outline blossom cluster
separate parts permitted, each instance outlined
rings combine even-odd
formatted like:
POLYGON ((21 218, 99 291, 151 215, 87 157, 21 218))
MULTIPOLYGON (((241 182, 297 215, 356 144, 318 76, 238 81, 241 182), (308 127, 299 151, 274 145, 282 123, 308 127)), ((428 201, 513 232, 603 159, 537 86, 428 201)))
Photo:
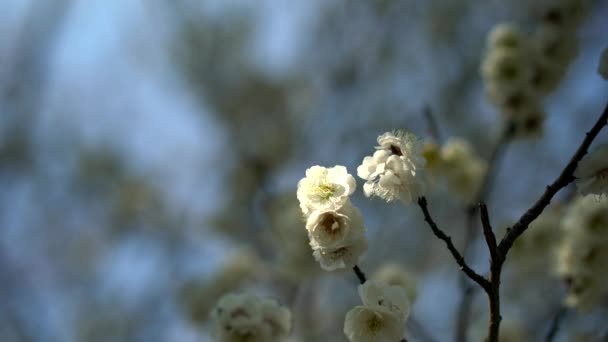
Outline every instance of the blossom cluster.
POLYGON ((353 266, 357 263, 358 259, 367 249, 367 242, 365 238, 365 230, 361 214, 351 203, 349 197, 355 190, 356 184, 354 177, 348 173, 344 166, 337 166, 330 168, 318 166, 313 166, 306 171, 306 176, 298 184, 297 195, 302 212, 306 219, 306 228, 315 259, 319 262, 322 268, 326 270, 334 270, 353 266))
MULTIPOLYGON (((358 209, 351 204, 350 197, 356 189, 356 181, 343 165, 330 168, 314 166, 306 170, 306 177, 300 180, 297 187, 297 195, 301 210, 306 220, 306 228, 315 258, 325 270, 334 270, 354 266, 360 257, 367 249, 363 219, 358 209)), ((363 187, 365 195, 369 197, 376 196, 390 202, 398 199, 407 204, 415 200, 424 193, 426 188, 424 175, 425 159, 422 153, 422 143, 413 133, 399 131, 394 133, 384 133, 377 138, 378 145, 373 156, 366 156, 357 170, 358 175, 366 181, 363 187)))
MULTIPOLYGON (((306 177, 299 181, 297 189, 297 197, 300 203, 300 208, 306 220, 306 229, 315 258, 325 270, 333 270, 355 266, 360 256, 367 248, 363 219, 358 209, 352 205, 349 196, 354 193, 356 186, 355 180, 347 171, 345 167, 340 165, 329 168, 314 166, 306 170, 306 177)), ((396 265, 387 266, 374 275, 375 280, 369 280, 359 287, 359 293, 363 303, 348 312, 345 319, 344 331, 349 340, 354 342, 393 341, 402 340, 404 324, 409 314, 409 303, 416 295, 415 283, 409 273, 396 265), (389 285, 377 279, 384 279, 397 285, 389 285)), ((376 196, 388 202, 399 200, 406 204, 411 203, 423 194, 426 187, 424 175, 426 160, 422 153, 422 144, 414 134, 403 132, 381 134, 377 140, 379 145, 373 155, 365 157, 357 170, 357 175, 366 181, 363 187, 365 195, 369 197, 376 196)))
POLYGON ((579 44, 576 32, 586 14, 587 0, 558 0, 544 6, 540 11, 540 22, 532 34, 525 34, 514 24, 500 24, 494 27, 488 35, 487 50, 481 66, 481 71, 488 97, 499 109, 508 122, 514 125, 516 136, 535 136, 541 134, 545 115, 542 102, 547 95, 555 90, 566 73, 569 65, 578 53, 579 44))
POLYGON ((359 286, 358 292, 363 304, 355 307, 348 312, 345 319, 344 327, 344 331, 350 342, 396 341, 400 341, 403 337, 404 325, 409 315, 410 309, 410 305, 405 290, 399 286, 390 286, 378 281, 371 280, 359 286))
POLYGON ((430 175, 436 178, 440 178, 445 179, 448 189, 455 194, 469 201, 473 200, 473 198, 481 185, 481 181, 487 170, 487 163, 477 155, 469 142, 461 138, 452 138, 445 142, 441 148, 435 142, 429 142, 425 144, 423 154, 427 161, 427 169, 430 175))
POLYGON ((286 341, 291 329, 292 321, 290 311, 271 299, 260 298, 251 294, 227 294, 220 299, 214 310, 215 336, 217 341, 224 342, 277 342, 286 341))
POLYGON ((566 211, 562 226, 563 238, 557 252, 557 272, 567 284, 568 292, 565 303, 582 311, 590 310, 604 298, 608 298, 608 278, 605 271, 608 267, 608 198, 604 196, 587 195, 583 197, 576 198, 566 211))

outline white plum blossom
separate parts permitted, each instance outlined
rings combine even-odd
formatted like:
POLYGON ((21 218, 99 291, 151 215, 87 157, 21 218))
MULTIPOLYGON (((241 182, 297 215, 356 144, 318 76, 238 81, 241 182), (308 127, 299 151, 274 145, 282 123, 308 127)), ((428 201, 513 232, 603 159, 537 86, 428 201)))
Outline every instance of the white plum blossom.
POLYGON ((417 283, 414 274, 407 269, 402 264, 392 263, 385 263, 373 274, 372 279, 378 281, 385 283, 388 285, 401 287, 405 289, 408 299, 410 303, 414 302, 417 296, 417 283))
POLYGON ((563 222, 563 238, 557 253, 557 273, 568 284, 568 291, 565 301, 568 306, 574 307, 582 311, 587 311, 601 303, 601 298, 608 298, 608 278, 605 271, 608 267, 608 197, 590 195, 576 199, 567 210, 563 222))
POLYGON ((377 307, 357 306, 347 313, 345 320, 344 331, 349 341, 354 342, 399 341, 403 336, 403 324, 398 317, 382 307, 377 307))
POLYGON ((399 199, 407 204, 415 200, 423 194, 426 189, 424 170, 426 161, 423 155, 423 144, 413 133, 399 131, 395 133, 386 133, 378 137, 379 146, 373 155, 365 157, 362 163, 357 169, 358 176, 367 181, 363 186, 366 197, 377 196, 389 202, 399 199))
POLYGON ((363 253, 367 250, 367 242, 365 238, 363 220, 360 213, 349 201, 349 196, 354 192, 356 184, 354 179, 343 166, 336 166, 330 169, 319 166, 313 166, 306 171, 306 176, 298 184, 297 196, 303 213, 307 218, 306 227, 314 258, 318 261, 322 269, 330 271, 348 267, 354 267, 363 253))
POLYGON ((608 144, 604 144, 599 146, 593 151, 582 159, 579 163, 574 175, 576 178, 576 185, 579 192, 583 195, 591 194, 604 195, 608 195, 608 144))
POLYGON ((363 235, 361 237, 351 240, 339 247, 319 248, 313 250, 313 255, 323 269, 329 271, 345 268, 351 268, 356 265, 361 255, 366 251, 368 246, 367 241, 363 235))
POLYGON ((306 224, 306 228, 309 234, 310 244, 313 249, 324 248, 331 248, 340 247, 350 244, 350 241, 360 239, 364 234, 364 226, 363 219, 358 209, 353 207, 348 200, 344 205, 337 210, 330 209, 314 211, 309 217, 306 224))
POLYGON ((221 342, 275 342, 286 341, 291 329, 291 314, 289 310, 283 307, 279 306, 277 302, 271 299, 263 299, 251 294, 229 294, 221 297, 214 310, 215 335, 217 340, 221 342))
POLYGON ((598 73, 606 80, 608 80, 608 48, 606 48, 602 52, 598 66, 598 73))
POLYGON ((359 286, 358 292, 364 306, 373 307, 379 306, 385 308, 389 311, 397 316, 401 321, 405 322, 409 316, 410 304, 405 289, 399 286, 388 285, 383 282, 375 280, 370 280, 359 286))
POLYGON ((357 306, 349 311, 345 317, 344 332, 350 342, 400 341, 403 337, 404 329, 404 325, 409 315, 409 303, 404 289, 397 286, 391 286, 375 281, 369 281, 359 287, 359 292, 363 305, 357 306))
POLYGON ((327 168, 320 166, 314 166, 306 170, 306 177, 300 180, 297 187, 297 197, 300 202, 300 206, 304 215, 308 216, 313 210, 336 209, 343 205, 348 200, 348 196, 355 192, 356 184, 354 177, 348 173, 345 167, 337 165, 331 168, 327 168))

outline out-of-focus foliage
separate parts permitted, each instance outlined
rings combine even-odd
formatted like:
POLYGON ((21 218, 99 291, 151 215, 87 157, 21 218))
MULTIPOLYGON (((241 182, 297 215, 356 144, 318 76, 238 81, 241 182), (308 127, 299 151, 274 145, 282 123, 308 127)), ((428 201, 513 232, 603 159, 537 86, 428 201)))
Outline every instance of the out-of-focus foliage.
MULTIPOLYGON (((538 3, 523 1, 278 1, 57 1, 8 0, 0 2, 0 341, 190 341, 211 340, 210 312, 221 296, 231 292, 248 292, 275 299, 292 312, 295 341, 344 340, 344 315, 358 303, 355 276, 350 272, 323 273, 313 257, 296 198, 296 184, 310 165, 345 165, 352 174, 383 132, 405 127, 427 141, 431 138, 422 109, 428 105, 440 129, 436 154, 450 137, 464 137, 472 150, 467 174, 452 173, 456 187, 481 172, 501 129, 501 116, 485 95, 480 70, 488 33, 497 23, 508 21, 530 28, 538 22, 538 3)), ((542 102, 547 115, 543 134, 538 139, 513 142, 506 153, 486 199, 495 223, 513 222, 565 163, 605 101, 606 85, 597 74, 598 58, 608 42, 605 37, 608 8, 603 1, 591 1, 588 15, 577 30, 579 55, 572 60, 557 89, 542 102)), ((458 270, 443 246, 433 238, 417 210, 365 199, 359 178, 352 201, 362 212, 369 248, 359 266, 371 276, 416 280, 415 290, 404 285, 414 302, 407 330, 411 341, 421 340, 418 327, 425 327, 437 341, 451 338, 459 293, 457 284, 458 270), (402 276, 385 270, 387 263, 405 268, 402 276)), ((548 274, 546 263, 527 262, 538 249, 545 256, 554 245, 539 229, 516 245, 505 278, 505 335, 541 337, 567 291, 562 278, 548 274), (546 248, 530 249, 529 242, 546 248)), ((439 182, 428 197, 439 223, 461 247, 465 229, 465 201, 439 182)), ((585 334, 593 339, 605 333, 606 308, 581 315, 572 313, 562 327, 562 339, 585 334)), ((467 259, 482 273, 487 257, 481 239, 475 239, 467 259)), ((486 303, 475 300, 471 335, 485 326, 486 303)), ((470 186, 460 190, 467 198, 470 186)))

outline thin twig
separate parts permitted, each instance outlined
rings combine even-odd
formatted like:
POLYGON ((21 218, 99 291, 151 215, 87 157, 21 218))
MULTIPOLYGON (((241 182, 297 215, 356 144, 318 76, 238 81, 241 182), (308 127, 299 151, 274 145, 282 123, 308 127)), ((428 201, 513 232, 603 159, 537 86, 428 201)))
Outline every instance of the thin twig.
POLYGON ((500 299, 499 295, 501 270, 507 255, 515 240, 528 229, 530 223, 534 221, 543 211, 557 192, 575 180, 574 174, 579 162, 587 152, 591 144, 603 127, 608 124, 608 104, 590 131, 587 132, 585 138, 568 163, 554 182, 548 186, 542 195, 520 218, 507 232, 498 246, 498 258, 492 260, 490 267, 490 272, 489 281, 491 285, 488 292, 490 311, 490 319, 486 341, 491 342, 497 342, 498 340, 501 317, 500 312, 500 299))
POLYGON ((489 289, 489 281, 469 267, 462 256, 454 245, 451 238, 440 229, 433 220, 429 212, 426 198, 423 196, 418 199, 418 203, 423 212, 425 221, 426 221, 435 235, 444 242, 462 271, 470 278, 477 283, 484 289, 489 289))
MULTIPOLYGON (((466 219, 466 228, 463 241, 463 254, 467 258, 472 243, 475 239, 477 222, 476 217, 479 202, 483 201, 490 192, 496 172, 506 148, 514 132, 514 127, 513 123, 507 122, 499 138, 493 146, 490 153, 487 163, 488 167, 473 198, 465 209, 466 219)), ((471 312, 473 295, 475 290, 471 285, 467 283, 465 277, 460 277, 460 286, 462 294, 456 318, 456 342, 463 342, 467 340, 467 331, 471 312)))
POLYGON ((361 270, 358 265, 353 266, 353 270, 358 279, 360 283, 360 284, 364 284, 366 281, 366 277, 364 273, 361 270))
POLYGON ((488 335, 488 340, 493 341, 498 339, 498 331, 495 327, 499 325, 502 318, 500 312, 500 300, 499 293, 500 277, 502 266, 504 260, 502 255, 498 249, 495 235, 491 226, 487 207, 484 203, 480 203, 480 218, 481 218, 484 235, 491 258, 489 279, 491 284, 490 289, 492 290, 488 292, 490 312, 490 321, 488 335))
POLYGON ((444 242, 463 272, 482 287, 488 294, 490 315, 486 342, 498 342, 499 331, 502 318, 500 308, 500 294, 501 272, 508 253, 516 239, 528 229, 530 223, 534 221, 543 211, 557 192, 575 180, 574 173, 580 160, 584 157, 592 143, 604 126, 608 125, 608 104, 602 113, 568 163, 554 182, 548 186, 542 195, 520 218, 508 231, 497 246, 495 238, 491 228, 485 205, 480 206, 483 213, 482 221, 487 242, 492 256, 490 266, 490 273, 488 279, 484 278, 470 268, 465 262, 462 256, 454 246, 449 236, 439 229, 432 219, 427 207, 427 200, 423 197, 419 198, 418 203, 424 214, 425 220, 429 225, 436 236, 444 242))
POLYGON ((508 143, 511 139, 514 133, 514 124, 510 122, 506 122, 498 141, 494 145, 492 149, 487 163, 488 167, 476 194, 473 198, 473 200, 469 205, 474 209, 476 209, 476 205, 483 200, 491 190, 491 186, 493 182, 495 173, 499 165, 502 156, 503 156, 508 143))
POLYGON ((492 260, 497 260, 495 259, 500 258, 497 247, 497 241, 490 222, 488 211, 486 204, 482 202, 479 204, 480 210, 480 214, 484 235, 490 254, 492 260))
POLYGON ((567 311, 567 307, 561 306, 560 307, 553 317, 548 331, 546 336, 545 337, 544 341, 549 342, 553 341, 556 336, 560 326, 560 324, 567 311))
POLYGON ((517 238, 528 228, 529 224, 539 216, 550 202, 554 195, 560 190, 575 180, 574 174, 579 162, 587 152, 591 144, 604 126, 607 125, 608 117, 608 104, 603 112, 589 132, 587 132, 585 138, 566 166, 556 180, 552 184, 548 186, 543 194, 532 207, 529 208, 511 228, 506 233, 499 245, 500 252, 505 256, 517 238))
POLYGON ((440 134, 439 127, 431 109, 430 105, 426 104, 423 109, 423 114, 427 122, 427 127, 429 134, 437 143, 441 143, 442 139, 442 135, 440 134))

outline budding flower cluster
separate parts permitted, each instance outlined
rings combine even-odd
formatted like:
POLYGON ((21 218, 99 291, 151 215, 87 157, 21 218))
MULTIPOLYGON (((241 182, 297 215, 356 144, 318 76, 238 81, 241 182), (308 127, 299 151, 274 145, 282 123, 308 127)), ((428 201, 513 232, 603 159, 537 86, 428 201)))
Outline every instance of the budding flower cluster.
POLYGON ((362 164, 357 169, 358 176, 365 180, 364 192, 367 197, 377 196, 389 202, 400 200, 406 204, 413 202, 425 192, 426 188, 424 177, 424 172, 426 161, 422 154, 423 147, 421 142, 413 133, 399 131, 394 133, 385 133, 377 138, 379 146, 376 147, 377 151, 371 156, 364 157, 362 164))
POLYGON ((401 287, 397 286, 390 286, 380 282, 371 280, 360 286, 358 291, 363 304, 355 307, 348 312, 345 318, 344 331, 350 342, 400 341, 403 337, 404 325, 409 315, 410 307, 405 290, 401 287))
POLYGON ((487 171, 487 163, 478 156, 469 142, 461 138, 452 138, 445 142, 440 149, 434 142, 430 142, 425 145, 423 154, 427 161, 427 168, 430 174, 436 178, 441 178, 445 180, 447 184, 448 190, 470 202, 477 192, 484 175, 487 171))
POLYGON ((306 171, 306 176, 298 184, 297 197, 300 202, 300 206, 306 219, 306 228, 315 259, 319 262, 322 268, 326 270, 334 270, 353 266, 357 263, 358 259, 367 249, 367 242, 364 235, 365 230, 361 214, 350 202, 349 197, 354 191, 356 187, 355 179, 349 174, 344 166, 336 166, 332 168, 327 168, 319 166, 313 166, 306 171))
POLYGON ((271 299, 260 298, 251 294, 229 294, 222 297, 217 304, 213 312, 215 327, 215 336, 217 341, 224 342, 277 342, 286 341, 291 329, 291 314, 289 310, 281 306, 275 301, 271 299))
POLYGON ((557 267, 557 272, 564 280, 568 287, 568 294, 566 298, 566 304, 584 311, 590 310, 599 303, 601 299, 608 297, 608 278, 605 271, 608 267, 608 197, 589 195, 576 199, 567 210, 563 222, 563 238, 558 250, 557 267))
POLYGON ((488 36, 487 49, 481 68, 481 72, 489 99, 500 109, 501 113, 509 123, 513 124, 516 136, 535 136, 541 134, 545 115, 543 105, 544 98, 556 89, 566 72, 569 65, 578 53, 578 39, 575 33, 586 12, 586 0, 559 0, 541 9, 541 23, 531 35, 524 34, 517 26, 510 24, 500 24, 494 27, 488 36))

